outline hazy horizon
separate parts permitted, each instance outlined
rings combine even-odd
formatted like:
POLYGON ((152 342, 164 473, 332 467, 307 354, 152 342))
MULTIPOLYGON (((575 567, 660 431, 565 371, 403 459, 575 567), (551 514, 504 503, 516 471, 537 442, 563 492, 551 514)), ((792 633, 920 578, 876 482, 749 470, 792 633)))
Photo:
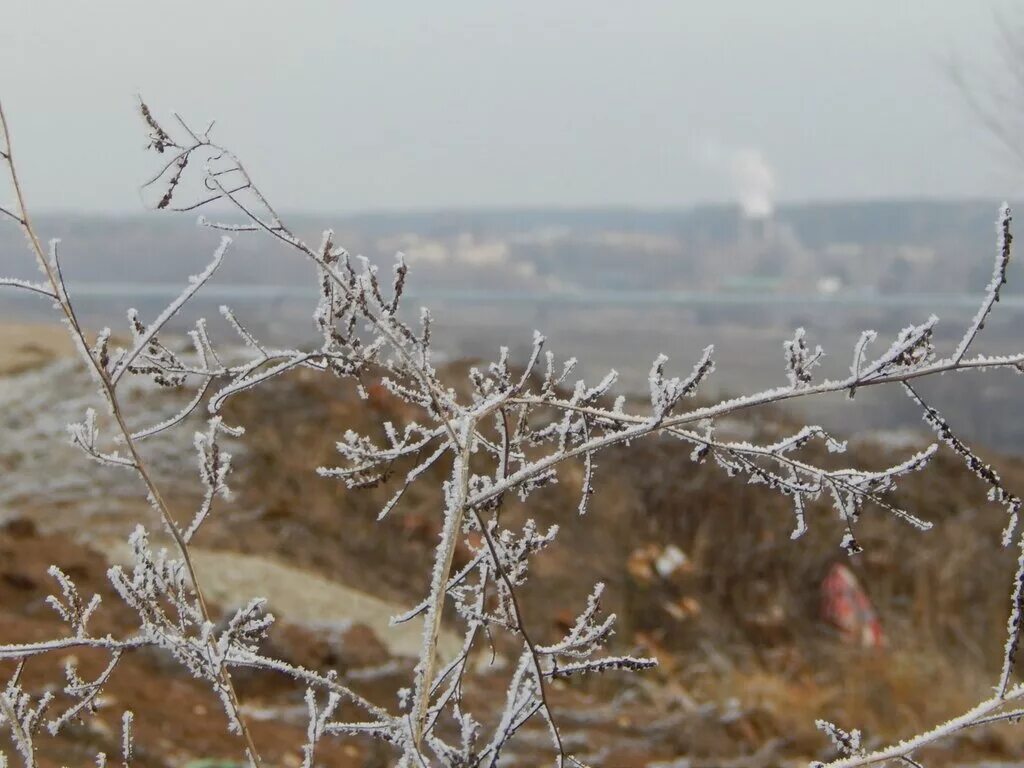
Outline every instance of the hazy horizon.
MULTIPOLYGON (((742 210, 742 204, 736 199, 710 199, 690 202, 659 204, 629 203, 517 203, 513 202, 472 205, 412 205, 406 206, 338 209, 298 208, 279 208, 281 215, 287 217, 319 218, 332 216, 341 218, 423 216, 457 214, 524 213, 625 212, 659 214, 682 213, 705 210, 742 210)), ((1015 206, 1015 197, 1006 198, 995 195, 958 195, 953 193, 944 195, 867 196, 863 197, 783 198, 773 200, 773 213, 786 210, 865 205, 942 204, 990 204, 996 206, 1006 201, 1015 206)), ((104 210, 35 206, 30 212, 36 218, 76 217, 102 219, 116 219, 152 216, 171 217, 181 220, 200 217, 198 213, 162 212, 148 206, 125 210, 104 210)))

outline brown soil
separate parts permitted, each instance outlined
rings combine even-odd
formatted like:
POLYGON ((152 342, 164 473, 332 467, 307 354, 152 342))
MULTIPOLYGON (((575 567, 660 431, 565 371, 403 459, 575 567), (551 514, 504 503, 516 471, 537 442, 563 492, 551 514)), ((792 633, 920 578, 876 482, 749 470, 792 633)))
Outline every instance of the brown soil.
MULTIPOLYGON (((580 467, 564 466, 560 484, 535 496, 528 510, 510 501, 502 519, 512 524, 529 516, 563 527, 558 543, 536 559, 530 586, 523 594, 531 629, 539 639, 554 639, 578 610, 595 580, 607 582, 605 605, 620 615, 617 649, 655 652, 663 663, 658 672, 558 686, 554 699, 569 740, 584 743, 597 764, 626 768, 686 756, 698 765, 760 766, 829 756, 826 740, 813 726, 816 716, 865 731, 868 744, 904 737, 960 712, 988 694, 998 671, 1014 555, 997 544, 1006 517, 955 456, 941 454, 929 470, 905 481, 898 502, 937 524, 929 533, 916 532, 877 510, 868 510, 858 533, 866 553, 848 560, 837 547, 843 530, 825 505, 809 511, 810 533, 791 542, 793 521, 788 499, 726 477, 715 467, 690 463, 688 448, 670 441, 652 440, 598 457, 597 496, 587 517, 575 513, 580 467), (849 562, 882 616, 888 645, 867 651, 847 645, 818 617, 819 585, 826 568, 838 559, 849 562), (636 566, 636 553, 670 543, 685 551, 690 565, 667 579, 636 566)), ((275 652, 318 669, 373 667, 406 650, 379 620, 422 599, 439 523, 437 487, 447 468, 439 465, 387 520, 374 519, 391 486, 353 492, 314 473, 315 466, 337 462, 334 442, 347 428, 371 432, 382 419, 408 419, 406 408, 382 395, 360 402, 345 383, 299 372, 234 402, 228 418, 247 427, 247 452, 234 479, 238 500, 217 510, 198 538, 201 564, 218 600, 227 608, 250 594, 267 593, 286 622, 271 634, 275 652), (371 624, 340 645, 324 625, 348 617, 356 603, 372 607, 359 620, 371 624)), ((125 706, 136 710, 143 765, 181 764, 186 757, 239 756, 237 739, 226 734, 219 706, 198 684, 144 653, 127 661, 111 687, 105 715, 46 746, 43 765, 88 763, 97 748, 115 752, 117 716, 125 706)), ((45 567, 56 561, 88 588, 106 595, 105 560, 64 533, 44 536, 17 522, 0 532, 0 633, 6 641, 51 636, 60 626, 41 600, 51 590, 45 567)), ((257 741, 274 766, 294 763, 305 729, 301 714, 290 722, 303 692, 287 681, 243 678, 243 699, 251 711, 277 714, 257 722, 257 741)), ((1013 757, 1023 744, 1016 731, 1008 728, 982 731, 921 756, 928 764, 1013 757)), ((362 743, 333 743, 324 750, 324 763, 345 766, 388 765, 388 757, 362 743)), ((844 456, 815 459, 878 467, 906 455, 862 442, 844 456)), ((499 675, 482 677, 466 694, 486 711, 500 698, 499 675)), ((24 676, 31 686, 54 680, 57 659, 31 661, 24 676)), ((110 598, 102 617, 112 633, 130 629, 131 617, 110 598)), ((1024 462, 994 457, 1011 488, 1024 489, 1024 462)), ((390 705, 400 677, 384 677, 366 685, 368 694, 390 705)), ((790 428, 777 413, 750 421, 762 437, 790 428)), ((195 494, 184 481, 171 494, 175 509, 187 509, 195 494)), ((524 748, 521 765, 541 764, 543 752, 524 748)))
MULTIPOLYGON (((238 759, 239 741, 226 733, 226 720, 220 703, 207 688, 153 652, 141 651, 124 657, 107 687, 98 714, 50 739, 44 732, 38 741, 40 766, 91 765, 97 752, 119 755, 121 713, 127 708, 135 712, 136 766, 182 765, 194 757, 238 759)), ((84 595, 99 594, 105 599, 91 626, 96 634, 128 635, 135 625, 132 614, 120 603, 106 581, 107 562, 103 557, 63 536, 38 534, 30 523, 15 522, 0 531, 0 629, 5 642, 29 642, 64 636, 67 628, 44 600, 56 587, 45 571, 55 561, 75 580, 84 595)), ((371 632, 356 628, 345 633, 341 640, 329 643, 296 625, 279 625, 273 651, 293 662, 323 668, 330 662, 342 670, 358 665, 382 663, 388 656, 371 632)), ((255 738, 265 757, 275 765, 298 765, 297 746, 303 742, 305 724, 301 715, 292 722, 283 717, 254 717, 255 738)), ((261 679, 257 686, 243 678, 238 682, 246 710, 254 713, 296 710, 301 704, 301 689, 284 679, 261 679)), ((34 658, 27 663, 21 678, 27 690, 37 690, 62 677, 60 671, 66 659, 75 657, 85 678, 102 670, 107 655, 87 650, 34 658)), ((359 767, 368 765, 367 744, 336 742, 324 745, 323 759, 333 765, 359 767)), ((365 692, 385 700, 391 693, 385 682, 365 692)), ((5 681, 15 672, 11 662, 0 663, 0 674, 5 681)), ((13 757, 13 748, 6 743, 2 748, 13 757)))
POLYGON ((34 369, 58 357, 69 355, 73 349, 67 330, 63 326, 55 324, 36 324, 3 322, 0 326, 0 375, 10 375, 34 369))

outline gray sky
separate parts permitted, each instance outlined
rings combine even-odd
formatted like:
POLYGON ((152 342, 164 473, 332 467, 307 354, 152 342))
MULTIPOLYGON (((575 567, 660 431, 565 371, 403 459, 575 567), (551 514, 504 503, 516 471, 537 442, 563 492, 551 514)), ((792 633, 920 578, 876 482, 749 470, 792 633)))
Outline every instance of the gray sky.
POLYGON ((943 60, 956 53, 981 69, 991 66, 994 0, 694 0, 610 2, 606 0, 388 2, 384 0, 171 0, 163 1, 5 0, 0 30, 0 93, 13 128, 25 184, 37 209, 140 210, 137 187, 150 163, 132 97, 141 91, 157 112, 176 109, 198 123, 217 117, 216 137, 236 149, 280 208, 328 211, 462 206, 620 204, 662 207, 738 198, 742 190, 783 200, 924 196, 1012 197, 1023 188, 1001 152, 975 122, 943 71, 943 60))

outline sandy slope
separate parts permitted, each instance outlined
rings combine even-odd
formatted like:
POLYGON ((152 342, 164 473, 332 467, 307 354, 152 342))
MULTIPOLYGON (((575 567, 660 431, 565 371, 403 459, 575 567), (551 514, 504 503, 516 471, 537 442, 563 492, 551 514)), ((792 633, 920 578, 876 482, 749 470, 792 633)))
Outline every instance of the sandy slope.
POLYGON ((7 375, 33 369, 60 356, 70 354, 72 347, 66 328, 59 324, 43 324, 4 322, 0 324, 0 375, 7 375))
MULTIPOLYGON (((342 629, 356 622, 370 627, 393 655, 416 656, 422 643, 422 623, 419 619, 397 626, 390 626, 390 617, 406 611, 409 607, 381 600, 363 592, 289 566, 265 557, 194 548, 192 553, 199 576, 209 600, 223 606, 241 605, 257 595, 267 598, 270 611, 289 622, 313 629, 342 629)), ((129 563, 131 553, 126 541, 111 541, 104 550, 114 562, 129 563)), ((442 658, 452 658, 460 648, 459 638, 449 632, 443 632, 439 644, 442 658)))

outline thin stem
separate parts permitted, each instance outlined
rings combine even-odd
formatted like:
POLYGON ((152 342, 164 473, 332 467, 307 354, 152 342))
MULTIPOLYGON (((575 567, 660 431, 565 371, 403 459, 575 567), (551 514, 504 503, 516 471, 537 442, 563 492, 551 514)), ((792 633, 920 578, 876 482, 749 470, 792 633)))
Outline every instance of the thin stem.
MULTIPOLYGON (((19 224, 23 224, 24 223, 21 217, 17 216, 17 215, 6 208, 0 205, 0 213, 7 216, 11 218, 19 224)), ((6 153, 0 153, 6 161, 7 157, 6 153)))
POLYGON ((25 768, 32 768, 36 765, 34 747, 31 737, 26 733, 18 719, 13 706, 4 691, 0 691, 0 708, 10 724, 12 734, 17 746, 25 761, 25 768))
POLYGON ((475 506, 485 503, 510 489, 568 459, 675 427, 719 417, 760 406, 811 396, 846 391, 854 386, 858 388, 906 381, 937 374, 983 368, 1016 367, 1024 364, 1024 353, 1003 358, 976 358, 955 362, 948 359, 910 371, 859 381, 852 378, 838 381, 827 381, 820 385, 796 389, 786 388, 767 390, 745 398, 740 398, 697 409, 677 416, 653 420, 649 417, 618 413, 539 396, 509 397, 509 403, 552 407, 575 411, 611 422, 632 423, 633 428, 601 436, 541 459, 508 476, 505 482, 498 483, 470 498, 469 503, 475 506))
POLYGON ((961 715, 945 723, 892 746, 869 753, 856 755, 836 760, 826 764, 827 768, 856 768, 902 758, 939 739, 944 738, 964 729, 976 726, 987 721, 991 715, 1009 700, 1019 698, 1024 692, 1020 686, 1016 686, 1006 697, 996 697, 985 700, 961 715))
POLYGON ((436 665, 437 646, 445 602, 446 592, 455 552, 457 539, 462 534, 462 523, 469 491, 470 463, 470 452, 474 423, 468 420, 463 429, 460 459, 456 466, 457 473, 452 478, 453 483, 457 483, 457 498, 450 513, 454 517, 447 525, 447 534, 438 545, 433 579, 425 624, 425 641, 421 659, 423 667, 419 680, 419 688, 414 709, 413 738, 418 749, 421 742, 428 713, 430 697, 436 665))
POLYGON ((540 662, 540 657, 535 644, 526 628, 521 607, 513 584, 505 569, 501 565, 496 545, 477 509, 473 506, 469 510, 481 531, 483 538, 495 567, 508 591, 518 631, 521 635, 531 657, 532 664, 538 687, 538 697, 551 727, 558 752, 558 766, 562 765, 566 756, 560 733, 554 721, 547 697, 545 678, 540 662))
MULTIPOLYGON (((186 542, 165 499, 153 479, 137 448, 130 429, 127 425, 109 374, 90 351, 77 317, 67 297, 61 278, 45 255, 36 231, 31 222, 17 172, 8 123, 0 101, 0 125, 5 145, 4 156, 15 193, 22 227, 49 282, 68 323, 73 339, 91 365, 100 383, 101 391, 108 404, 137 473, 147 489, 150 499, 159 512, 187 569, 204 621, 212 624, 212 618, 186 542)), ((233 717, 238 724, 251 763, 257 768, 262 764, 249 727, 241 711, 240 703, 229 672, 223 667, 219 674, 220 681, 228 695, 233 717)))

